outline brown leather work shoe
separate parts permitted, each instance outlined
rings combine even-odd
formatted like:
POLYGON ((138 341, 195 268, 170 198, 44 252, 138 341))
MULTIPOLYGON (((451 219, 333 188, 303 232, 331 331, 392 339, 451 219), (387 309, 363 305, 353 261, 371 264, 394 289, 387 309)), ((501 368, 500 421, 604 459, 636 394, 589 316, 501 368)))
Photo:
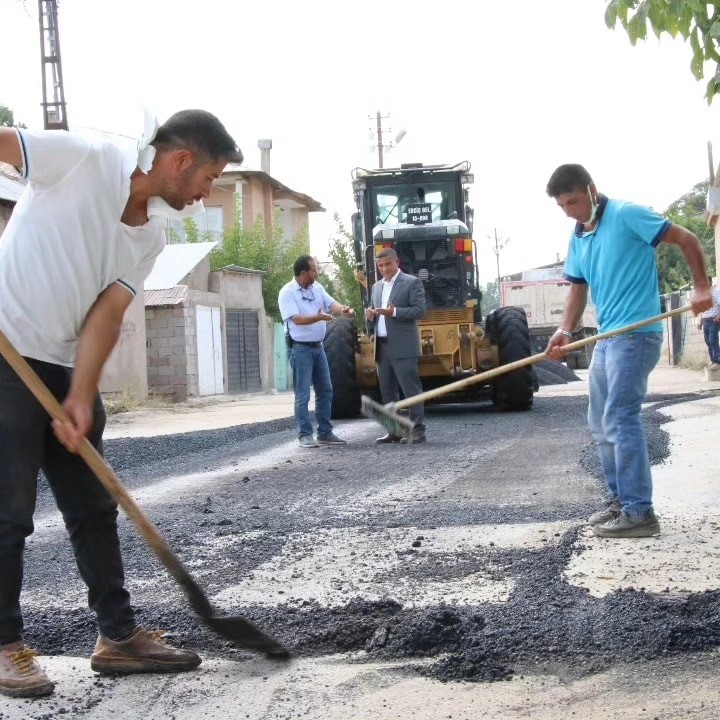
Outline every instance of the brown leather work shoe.
POLYGON ((376 439, 374 444, 379 444, 398 443, 401 441, 402 437, 389 433, 385 435, 376 439))
POLYGON ((200 656, 190 650, 176 649, 163 641, 164 631, 148 631, 140 627, 131 637, 123 641, 115 641, 99 635, 91 661, 91 667, 95 672, 106 674, 156 673, 189 671, 199 666, 201 662, 200 656))
POLYGON ((53 692, 55 686, 35 659, 37 653, 33 650, 26 647, 21 640, 13 643, 0 646, 0 694, 17 698, 31 698, 49 695, 53 692))

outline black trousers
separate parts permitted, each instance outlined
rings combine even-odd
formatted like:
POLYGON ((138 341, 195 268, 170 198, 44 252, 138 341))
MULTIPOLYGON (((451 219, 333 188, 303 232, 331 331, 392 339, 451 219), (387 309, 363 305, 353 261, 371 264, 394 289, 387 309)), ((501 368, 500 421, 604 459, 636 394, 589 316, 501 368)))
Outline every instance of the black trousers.
MULTIPOLYGON (((34 531, 33 516, 36 504, 38 473, 42 469, 52 491, 69 535, 80 574, 88 588, 88 604, 96 613, 101 634, 116 640, 129 636, 137 625, 124 582, 124 575, 117 530, 117 505, 81 458, 68 452, 55 438, 48 415, 9 365, 0 356, 0 645, 21 640, 23 625, 19 601, 23 577, 23 557, 26 538, 34 531)), ((32 367, 60 402, 66 397, 70 387, 71 369, 30 359, 32 367)), ((94 410, 94 425, 89 439, 101 453, 105 419, 104 408, 98 395, 94 410)))
MULTIPOLYGON (((414 357, 398 359, 391 359, 388 352, 387 343, 378 342, 377 369, 382 402, 386 404, 400 400, 400 390, 405 398, 422 393, 422 387, 418 370, 418 358, 414 357)), ((409 415, 414 427, 420 430, 425 430, 424 413, 424 404, 419 404, 409 407, 409 415)))

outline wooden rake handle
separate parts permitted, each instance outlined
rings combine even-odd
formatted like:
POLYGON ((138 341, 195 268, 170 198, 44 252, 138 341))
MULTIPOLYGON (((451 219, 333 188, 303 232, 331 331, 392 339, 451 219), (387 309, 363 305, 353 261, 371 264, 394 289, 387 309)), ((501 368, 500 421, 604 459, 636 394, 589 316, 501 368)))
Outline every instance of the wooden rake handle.
MULTIPOLYGON (((492 369, 419 394, 399 401, 388 406, 395 410, 400 410, 465 388, 471 385, 484 382, 498 376, 526 366, 531 365, 548 358, 547 352, 541 352, 511 363, 504 364, 492 369)), ((685 305, 645 320, 634 323, 615 330, 590 336, 563 346, 563 350, 569 351, 576 350, 598 341, 626 333, 684 313, 692 310, 692 305, 685 305)))
MULTIPOLYGON (((138 506, 107 463, 87 438, 83 438, 78 453, 91 469, 108 492, 124 511, 170 573, 177 581, 186 586, 196 584, 155 526, 138 506)), ((53 419, 68 422, 73 422, 60 404, 28 363, 18 352, 4 334, 0 331, 0 353, 14 370, 37 400, 53 419)))

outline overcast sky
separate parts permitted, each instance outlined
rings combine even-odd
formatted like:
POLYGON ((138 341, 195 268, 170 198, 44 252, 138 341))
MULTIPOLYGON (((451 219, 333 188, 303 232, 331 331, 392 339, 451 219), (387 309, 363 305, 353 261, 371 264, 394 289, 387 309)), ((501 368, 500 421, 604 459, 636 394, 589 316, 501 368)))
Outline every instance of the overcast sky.
MULTIPOLYGON (((336 210, 346 222, 353 210, 350 171, 355 166, 376 167, 369 134, 377 109, 387 116, 388 140, 404 129, 407 135, 386 157, 386 166, 404 162, 449 163, 470 160, 475 178, 471 194, 483 281, 496 276, 496 260, 489 237, 495 229, 509 241, 500 256, 502 275, 550 262, 565 255, 571 225, 544 192, 549 174, 562 162, 581 162, 591 171, 600 191, 662 209, 708 175, 706 142, 716 138, 720 160, 719 112, 704 103, 704 82, 696 82, 689 71, 690 50, 681 43, 653 38, 633 48, 622 30, 609 31, 602 21, 606 0, 478 0, 434 2, 423 0, 368 0, 358 3, 313 0, 235 1, 131 0, 115 3, 92 0, 61 0, 59 24, 70 128, 92 127, 127 134, 139 133, 143 102, 155 110, 161 120, 180 108, 201 107, 218 114, 243 149, 248 167, 259 168, 258 138, 273 138, 271 173, 280 181, 319 200, 329 212, 311 219, 312 250, 324 258, 336 210)), ((39 39, 36 0, 0 0, 0 101, 30 127, 42 127, 39 39)))

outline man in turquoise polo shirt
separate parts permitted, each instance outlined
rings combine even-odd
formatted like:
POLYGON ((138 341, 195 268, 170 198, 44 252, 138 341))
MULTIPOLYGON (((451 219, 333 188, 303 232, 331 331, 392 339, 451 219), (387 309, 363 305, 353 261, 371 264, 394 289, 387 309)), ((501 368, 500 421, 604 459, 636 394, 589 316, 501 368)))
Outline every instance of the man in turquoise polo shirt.
MULTIPOLYGON (((655 249, 661 241, 680 247, 691 272, 695 287, 691 303, 696 314, 712 306, 711 291, 702 248, 696 236, 645 207, 624 201, 610 199, 599 193, 588 171, 581 165, 567 164, 556 168, 548 183, 546 192, 576 224, 571 238, 564 270, 565 278, 572 283, 560 326, 549 342, 547 351, 552 358, 561 359, 585 307, 590 289, 596 307, 600 332, 609 332, 661 313, 655 249)), ((660 527, 652 507, 652 481, 646 440, 641 419, 641 406, 647 392, 648 376, 659 360, 663 334, 662 323, 657 323, 597 343, 590 366, 588 423, 598 451, 609 494, 606 505, 588 519, 594 533, 603 537, 645 537, 659 534, 660 527)))

